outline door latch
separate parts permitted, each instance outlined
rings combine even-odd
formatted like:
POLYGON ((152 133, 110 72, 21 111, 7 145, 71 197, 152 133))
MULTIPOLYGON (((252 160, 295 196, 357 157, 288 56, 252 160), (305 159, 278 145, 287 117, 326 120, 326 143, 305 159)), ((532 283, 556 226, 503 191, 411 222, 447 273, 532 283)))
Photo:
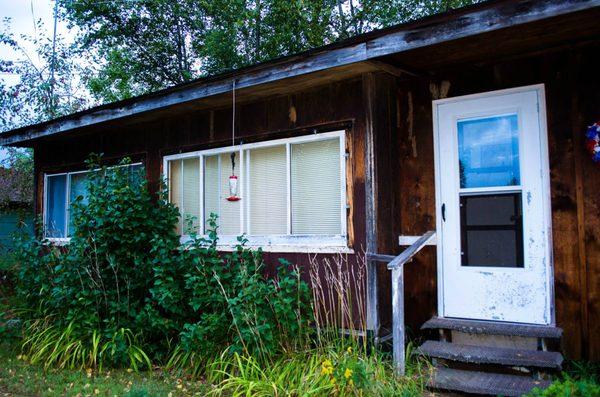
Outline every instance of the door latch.
POLYGON ((444 202, 441 207, 441 212, 442 218, 445 223, 446 220, 446 215, 445 217, 446 207, 444 202))

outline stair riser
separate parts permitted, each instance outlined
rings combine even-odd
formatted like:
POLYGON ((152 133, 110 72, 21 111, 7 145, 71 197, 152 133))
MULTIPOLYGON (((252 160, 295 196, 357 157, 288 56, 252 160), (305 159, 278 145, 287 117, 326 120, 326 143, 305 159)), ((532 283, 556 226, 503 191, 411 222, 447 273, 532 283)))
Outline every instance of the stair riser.
POLYGON ((538 338, 498 335, 469 334, 458 331, 451 331, 451 339, 452 343, 462 344, 475 346, 494 347, 531 350, 538 350, 538 338))
POLYGON ((467 363, 444 359, 435 358, 437 359, 430 359, 435 366, 471 371, 473 371, 513 375, 528 376, 536 379, 553 380, 551 379, 560 372, 554 370, 531 367, 513 366, 494 364, 483 364, 467 363))

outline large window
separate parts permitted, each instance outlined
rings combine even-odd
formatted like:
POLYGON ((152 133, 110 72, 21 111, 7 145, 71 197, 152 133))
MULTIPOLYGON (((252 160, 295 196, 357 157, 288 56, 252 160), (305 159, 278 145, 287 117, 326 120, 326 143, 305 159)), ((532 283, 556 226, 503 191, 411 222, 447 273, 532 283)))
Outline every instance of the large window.
POLYGON ((218 232, 221 244, 233 244, 237 235, 246 234, 253 245, 270 246, 275 245, 346 246, 345 148, 343 131, 236 146, 176 155, 165 157, 164 169, 168 180, 170 201, 178 206, 181 216, 177 229, 182 236, 192 233, 205 234, 211 212, 217 215, 218 232), (235 153, 235 174, 237 178, 239 201, 231 200, 229 179, 232 174, 232 153, 235 153))
MULTIPOLYGON (((66 239, 71 235, 72 229, 72 216, 70 210, 70 204, 81 195, 84 202, 87 198, 87 186, 86 181, 90 171, 75 172, 55 174, 46 174, 45 179, 44 202, 44 230, 46 238, 55 239, 66 239)), ((138 175, 143 165, 138 163, 129 166, 132 177, 138 175)))

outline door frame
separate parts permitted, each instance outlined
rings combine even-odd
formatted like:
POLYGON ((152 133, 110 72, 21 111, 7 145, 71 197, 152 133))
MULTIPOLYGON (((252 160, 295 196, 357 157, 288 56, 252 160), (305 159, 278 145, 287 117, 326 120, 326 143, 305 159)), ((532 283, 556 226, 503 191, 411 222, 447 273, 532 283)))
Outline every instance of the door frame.
POLYGON ((432 101, 434 155, 435 189, 436 206, 437 254, 437 282, 438 316, 445 317, 444 305, 443 252, 444 248, 442 242, 443 226, 441 208, 443 201, 441 195, 441 180, 442 174, 440 162, 439 131, 440 133, 438 106, 442 104, 487 97, 531 91, 536 91, 538 99, 538 115, 540 142, 540 151, 541 157, 540 161, 543 193, 542 198, 544 216, 543 217, 546 242, 545 255, 547 262, 546 282, 548 286, 548 290, 546 306, 548 310, 550 325, 555 326, 555 299, 553 253, 551 197, 550 175, 548 141, 547 119, 545 95, 545 87, 543 83, 525 86, 466 95, 436 100, 432 101))

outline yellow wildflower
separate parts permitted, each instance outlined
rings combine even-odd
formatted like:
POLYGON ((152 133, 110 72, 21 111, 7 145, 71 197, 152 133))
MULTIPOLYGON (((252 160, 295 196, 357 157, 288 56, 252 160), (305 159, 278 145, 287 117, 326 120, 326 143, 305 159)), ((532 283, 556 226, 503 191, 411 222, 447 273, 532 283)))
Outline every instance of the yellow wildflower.
POLYGON ((344 377, 347 379, 351 377, 353 373, 353 371, 349 368, 347 368, 344 373, 344 377))
POLYGON ((133 371, 133 369, 132 368, 128 368, 127 371, 128 373, 132 373, 133 371))
POLYGON ((352 352, 353 351, 351 346, 350 345, 347 349, 347 352, 351 354, 352 352))
POLYGON ((330 360, 325 360, 322 364, 322 374, 327 375, 332 374, 333 372, 333 365, 330 360))

